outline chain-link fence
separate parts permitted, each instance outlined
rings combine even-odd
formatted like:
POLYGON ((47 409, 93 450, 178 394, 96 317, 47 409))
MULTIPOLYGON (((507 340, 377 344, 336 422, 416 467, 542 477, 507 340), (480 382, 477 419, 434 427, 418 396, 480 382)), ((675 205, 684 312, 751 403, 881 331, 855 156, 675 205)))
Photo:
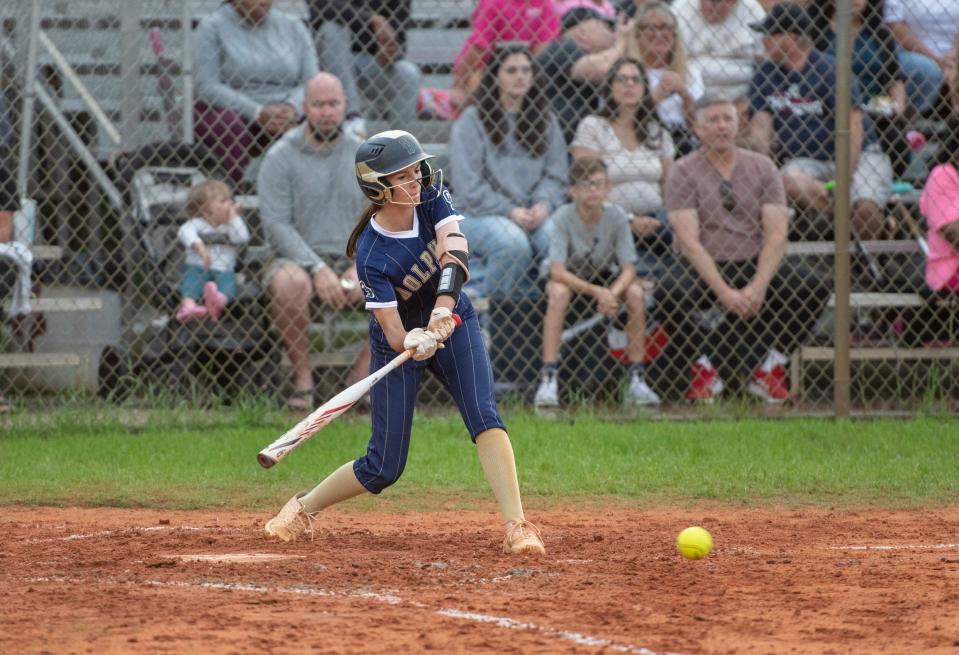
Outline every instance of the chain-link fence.
MULTIPOLYGON (((479 312, 499 395, 542 408, 624 403, 680 411, 690 403, 746 399, 816 412, 834 403, 834 361, 847 362, 853 408, 868 410, 956 409, 959 323, 959 95, 955 90, 959 5, 949 0, 776 3, 756 0, 675 0, 671 3, 598 0, 149 0, 9 0, 1 5, 0 262, 4 319, 0 336, 0 392, 5 404, 53 403, 63 391, 96 393, 114 402, 141 403, 160 397, 214 403, 248 395, 303 408, 367 374, 367 310, 344 246, 367 201, 355 182, 352 158, 361 139, 385 129, 408 129, 437 159, 470 243, 472 276, 466 290, 479 312), (846 25, 836 7, 851 11, 851 81, 836 62, 846 25), (848 217, 850 267, 837 255, 848 217)), ((446 406, 448 395, 435 380, 421 390, 421 402, 446 406)), ((426 262, 409 279, 425 281, 436 270, 426 262)))

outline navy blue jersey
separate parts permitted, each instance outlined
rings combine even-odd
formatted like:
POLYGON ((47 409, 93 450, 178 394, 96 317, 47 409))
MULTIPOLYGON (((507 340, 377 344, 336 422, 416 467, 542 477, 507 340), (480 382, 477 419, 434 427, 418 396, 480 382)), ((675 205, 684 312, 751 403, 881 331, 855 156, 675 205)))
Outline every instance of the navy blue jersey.
POLYGON ((401 232, 392 232, 377 225, 375 214, 358 240, 355 260, 359 281, 369 310, 396 306, 406 330, 427 325, 430 313, 435 305, 440 269, 436 256, 437 229, 450 222, 464 219, 453 206, 449 192, 444 187, 435 199, 427 201, 415 207, 412 229, 401 232))
MULTIPOLYGON (((783 160, 804 157, 825 161, 833 161, 835 145, 836 63, 831 56, 812 49, 802 71, 790 70, 767 59, 758 66, 752 78, 749 91, 750 113, 768 112, 774 120, 774 132, 780 144, 780 154, 783 160)), ((851 106, 853 110, 862 110, 863 103, 857 78, 853 76, 851 86, 851 106)), ((870 118, 863 114, 863 149, 876 140, 870 118)))

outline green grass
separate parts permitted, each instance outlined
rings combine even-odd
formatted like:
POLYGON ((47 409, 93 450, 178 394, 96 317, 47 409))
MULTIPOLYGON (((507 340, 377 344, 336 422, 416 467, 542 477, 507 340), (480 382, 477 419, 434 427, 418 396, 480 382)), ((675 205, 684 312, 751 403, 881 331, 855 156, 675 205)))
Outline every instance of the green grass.
MULTIPOLYGON (((926 418, 910 421, 755 420, 682 422, 610 422, 592 416, 552 422, 523 413, 507 416, 525 496, 533 504, 610 501, 644 506, 709 501, 738 504, 817 504, 906 506, 951 504, 959 501, 959 420, 926 418)), ((113 505, 176 508, 217 507, 269 509, 296 489, 309 488, 337 466, 363 453, 369 434, 369 419, 359 418, 337 421, 273 469, 264 471, 254 462, 257 451, 290 426, 290 417, 253 405, 229 412, 166 412, 149 414, 133 422, 88 411, 70 411, 55 416, 21 417, 0 425, 0 503, 113 505)), ((386 494, 390 508, 468 507, 490 497, 476 456, 458 417, 419 417, 415 424, 410 456, 403 480, 386 494)), ((356 507, 380 506, 361 502, 356 507)))

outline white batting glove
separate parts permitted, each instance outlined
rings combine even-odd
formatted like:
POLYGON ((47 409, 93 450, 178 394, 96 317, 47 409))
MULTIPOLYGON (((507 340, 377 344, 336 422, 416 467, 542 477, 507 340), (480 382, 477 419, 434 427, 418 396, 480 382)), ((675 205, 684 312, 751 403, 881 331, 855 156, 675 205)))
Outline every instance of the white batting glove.
POLYGON ((404 340, 404 349, 414 351, 412 358, 417 361, 421 361, 429 358, 433 356, 438 348, 443 348, 442 344, 437 341, 437 337, 431 332, 419 328, 415 328, 408 332, 404 340))
POLYGON ((439 341, 445 341, 452 333, 456 327, 456 323, 452 317, 452 313, 450 309, 443 307, 437 307, 431 313, 430 319, 427 330, 435 335, 439 341))

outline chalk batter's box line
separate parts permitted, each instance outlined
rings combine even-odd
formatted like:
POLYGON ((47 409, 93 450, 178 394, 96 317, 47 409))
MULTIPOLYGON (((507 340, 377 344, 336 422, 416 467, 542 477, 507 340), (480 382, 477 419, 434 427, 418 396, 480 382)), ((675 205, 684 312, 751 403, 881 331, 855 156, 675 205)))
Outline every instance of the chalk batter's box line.
POLYGON ((563 630, 502 616, 488 615, 451 608, 433 609, 422 603, 404 600, 391 591, 383 593, 362 589, 357 589, 340 592, 304 585, 292 587, 266 587, 252 583, 201 581, 192 582, 147 580, 142 582, 120 581, 102 578, 94 580, 61 576, 21 578, 26 583, 62 583, 73 584, 94 582, 98 584, 131 585, 149 587, 239 591, 258 593, 271 593, 329 597, 359 598, 387 604, 429 610, 443 617, 465 621, 482 623, 505 629, 534 632, 544 636, 585 646, 591 646, 634 655, 680 655, 674 652, 658 652, 644 647, 622 643, 573 631, 563 630))
POLYGON ((888 545, 850 545, 830 546, 829 550, 858 551, 885 551, 908 550, 946 550, 959 549, 959 543, 944 543, 940 544, 910 544, 888 545))

